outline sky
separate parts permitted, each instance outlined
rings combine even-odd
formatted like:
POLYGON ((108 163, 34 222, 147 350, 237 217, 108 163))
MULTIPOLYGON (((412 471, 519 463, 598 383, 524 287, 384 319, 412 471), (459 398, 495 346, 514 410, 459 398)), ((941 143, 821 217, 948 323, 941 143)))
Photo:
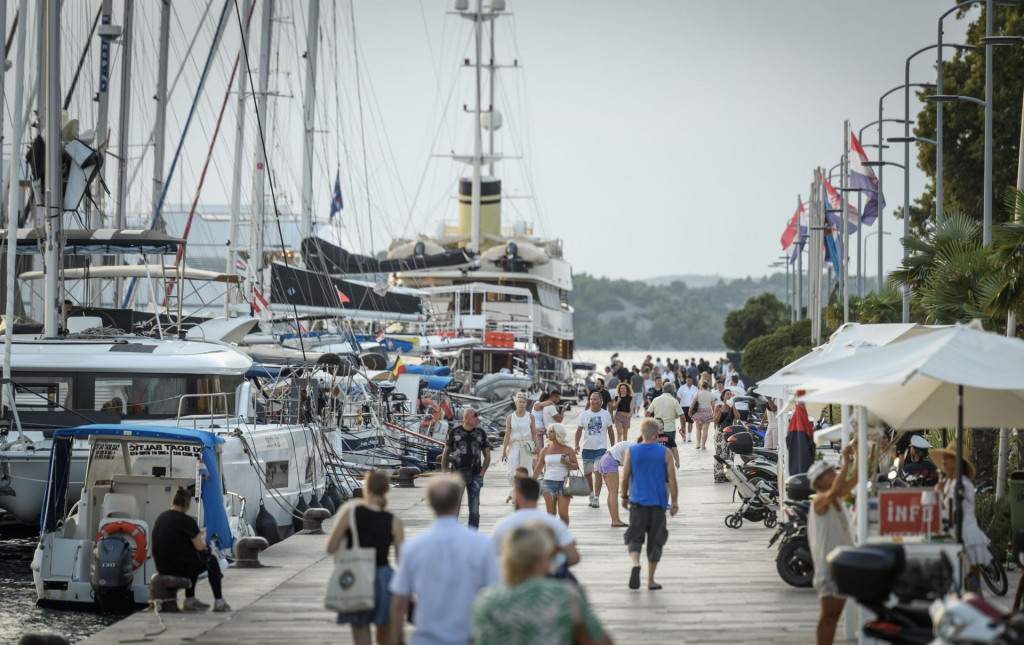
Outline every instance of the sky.
MULTIPOLYGON (((765 275, 782 251, 778 241, 800 195, 805 200, 815 166, 835 166, 842 152, 844 118, 857 130, 877 118, 879 95, 903 82, 906 55, 935 41, 938 14, 950 4, 931 0, 799 0, 712 2, 689 0, 507 0, 510 15, 496 22, 496 104, 505 118, 495 148, 506 156, 494 171, 504 181, 504 221, 533 221, 536 232, 561 239, 574 271, 632 280, 674 274, 765 275)), ((455 220, 455 181, 467 168, 443 155, 471 152, 473 91, 471 22, 453 14, 453 3, 440 0, 325 0, 321 5, 313 162, 313 202, 320 232, 360 252, 382 251, 393 238, 435 232, 439 219, 455 220), (335 174, 342 187, 346 209, 331 223, 327 217, 335 174)), ((257 140, 250 88, 244 98, 243 165, 233 163, 238 94, 227 84, 241 40, 235 5, 229 4, 219 47, 210 50, 222 0, 181 0, 172 4, 171 78, 179 77, 169 99, 165 173, 181 140, 181 153, 165 199, 187 204, 194 200, 226 92, 229 99, 198 207, 228 203, 232 185, 239 184, 244 202, 253 199, 252 178, 257 140), (182 137, 208 52, 214 52, 188 133, 182 137)), ((276 0, 266 138, 275 197, 283 211, 299 209, 303 148, 302 107, 308 2, 276 0)), ((144 146, 153 125, 158 3, 137 3, 128 154, 137 179, 127 189, 130 212, 147 211, 153 198, 151 146, 144 146)), ((68 88, 98 2, 65 3, 62 85, 68 88)), ((86 129, 96 125, 98 48, 93 47, 68 112, 86 129)), ((885 174, 887 208, 884 262, 888 272, 902 255, 891 207, 902 204, 902 171, 891 167, 885 174)), ((261 1, 253 18, 248 67, 243 57, 238 73, 257 82, 261 1)), ((112 52, 111 152, 116 152, 121 46, 112 52)), ((926 53, 911 64, 911 82, 933 81, 935 56, 926 53)), ((945 41, 961 40, 967 23, 949 18, 945 41)), ((900 94, 886 99, 886 117, 903 116, 900 94)), ((910 178, 911 199, 923 190, 923 174, 914 166, 910 178)), ((106 183, 115 192, 116 158, 107 156, 106 183)), ((874 234, 864 266, 876 267, 874 234)), ((887 159, 902 162, 902 145, 887 150, 887 159)), ((122 0, 114 0, 115 24, 121 24, 122 0)), ((874 126, 864 135, 865 143, 877 141, 874 126)), ((902 134, 900 126, 889 124, 886 136, 902 134)), ((8 125, 12 98, 5 94, 8 125)))

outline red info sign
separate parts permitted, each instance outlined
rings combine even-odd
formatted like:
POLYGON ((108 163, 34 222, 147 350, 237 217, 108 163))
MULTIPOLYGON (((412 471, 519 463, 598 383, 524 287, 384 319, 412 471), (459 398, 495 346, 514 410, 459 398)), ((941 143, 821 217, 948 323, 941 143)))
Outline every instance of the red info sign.
POLYGON ((936 534, 940 533, 940 510, 937 493, 932 488, 886 489, 879 492, 880 535, 913 535, 936 534))

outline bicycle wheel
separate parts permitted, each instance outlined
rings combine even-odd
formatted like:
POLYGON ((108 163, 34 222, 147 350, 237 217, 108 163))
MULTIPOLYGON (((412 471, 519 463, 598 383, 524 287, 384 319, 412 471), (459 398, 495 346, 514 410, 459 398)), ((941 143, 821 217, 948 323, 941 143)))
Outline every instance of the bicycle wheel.
POLYGON ((986 565, 979 567, 979 570, 984 581, 991 591, 998 596, 1004 596, 1008 590, 1008 578, 1003 565, 994 549, 989 548, 992 556, 991 561, 986 565))

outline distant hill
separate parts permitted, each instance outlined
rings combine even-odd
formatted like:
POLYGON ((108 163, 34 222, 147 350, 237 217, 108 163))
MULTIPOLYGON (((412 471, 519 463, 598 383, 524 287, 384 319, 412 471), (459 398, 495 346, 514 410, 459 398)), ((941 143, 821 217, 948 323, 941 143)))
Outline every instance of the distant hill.
POLYGON ((728 283, 737 279, 735 278, 725 278, 719 275, 707 275, 684 274, 680 275, 659 276, 646 279, 641 281, 652 286, 667 286, 674 282, 682 282, 692 289, 710 287, 716 286, 721 281, 728 283))

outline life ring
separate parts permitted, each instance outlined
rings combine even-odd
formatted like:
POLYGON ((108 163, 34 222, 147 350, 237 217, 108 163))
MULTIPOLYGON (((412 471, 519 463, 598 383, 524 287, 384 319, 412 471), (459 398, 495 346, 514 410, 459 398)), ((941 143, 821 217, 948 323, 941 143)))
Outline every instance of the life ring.
POLYGON ((124 533, 133 538, 136 547, 132 565, 133 571, 137 569, 144 564, 147 556, 147 541, 144 530, 138 525, 128 521, 118 521, 109 523, 100 528, 94 540, 96 542, 105 537, 110 537, 119 533, 124 533))
POLYGON ((426 420, 421 423, 421 427, 431 427, 439 421, 440 417, 440 408, 437 402, 431 399, 426 398, 422 398, 419 402, 421 406, 425 406, 430 408, 432 417, 430 420, 426 420))

